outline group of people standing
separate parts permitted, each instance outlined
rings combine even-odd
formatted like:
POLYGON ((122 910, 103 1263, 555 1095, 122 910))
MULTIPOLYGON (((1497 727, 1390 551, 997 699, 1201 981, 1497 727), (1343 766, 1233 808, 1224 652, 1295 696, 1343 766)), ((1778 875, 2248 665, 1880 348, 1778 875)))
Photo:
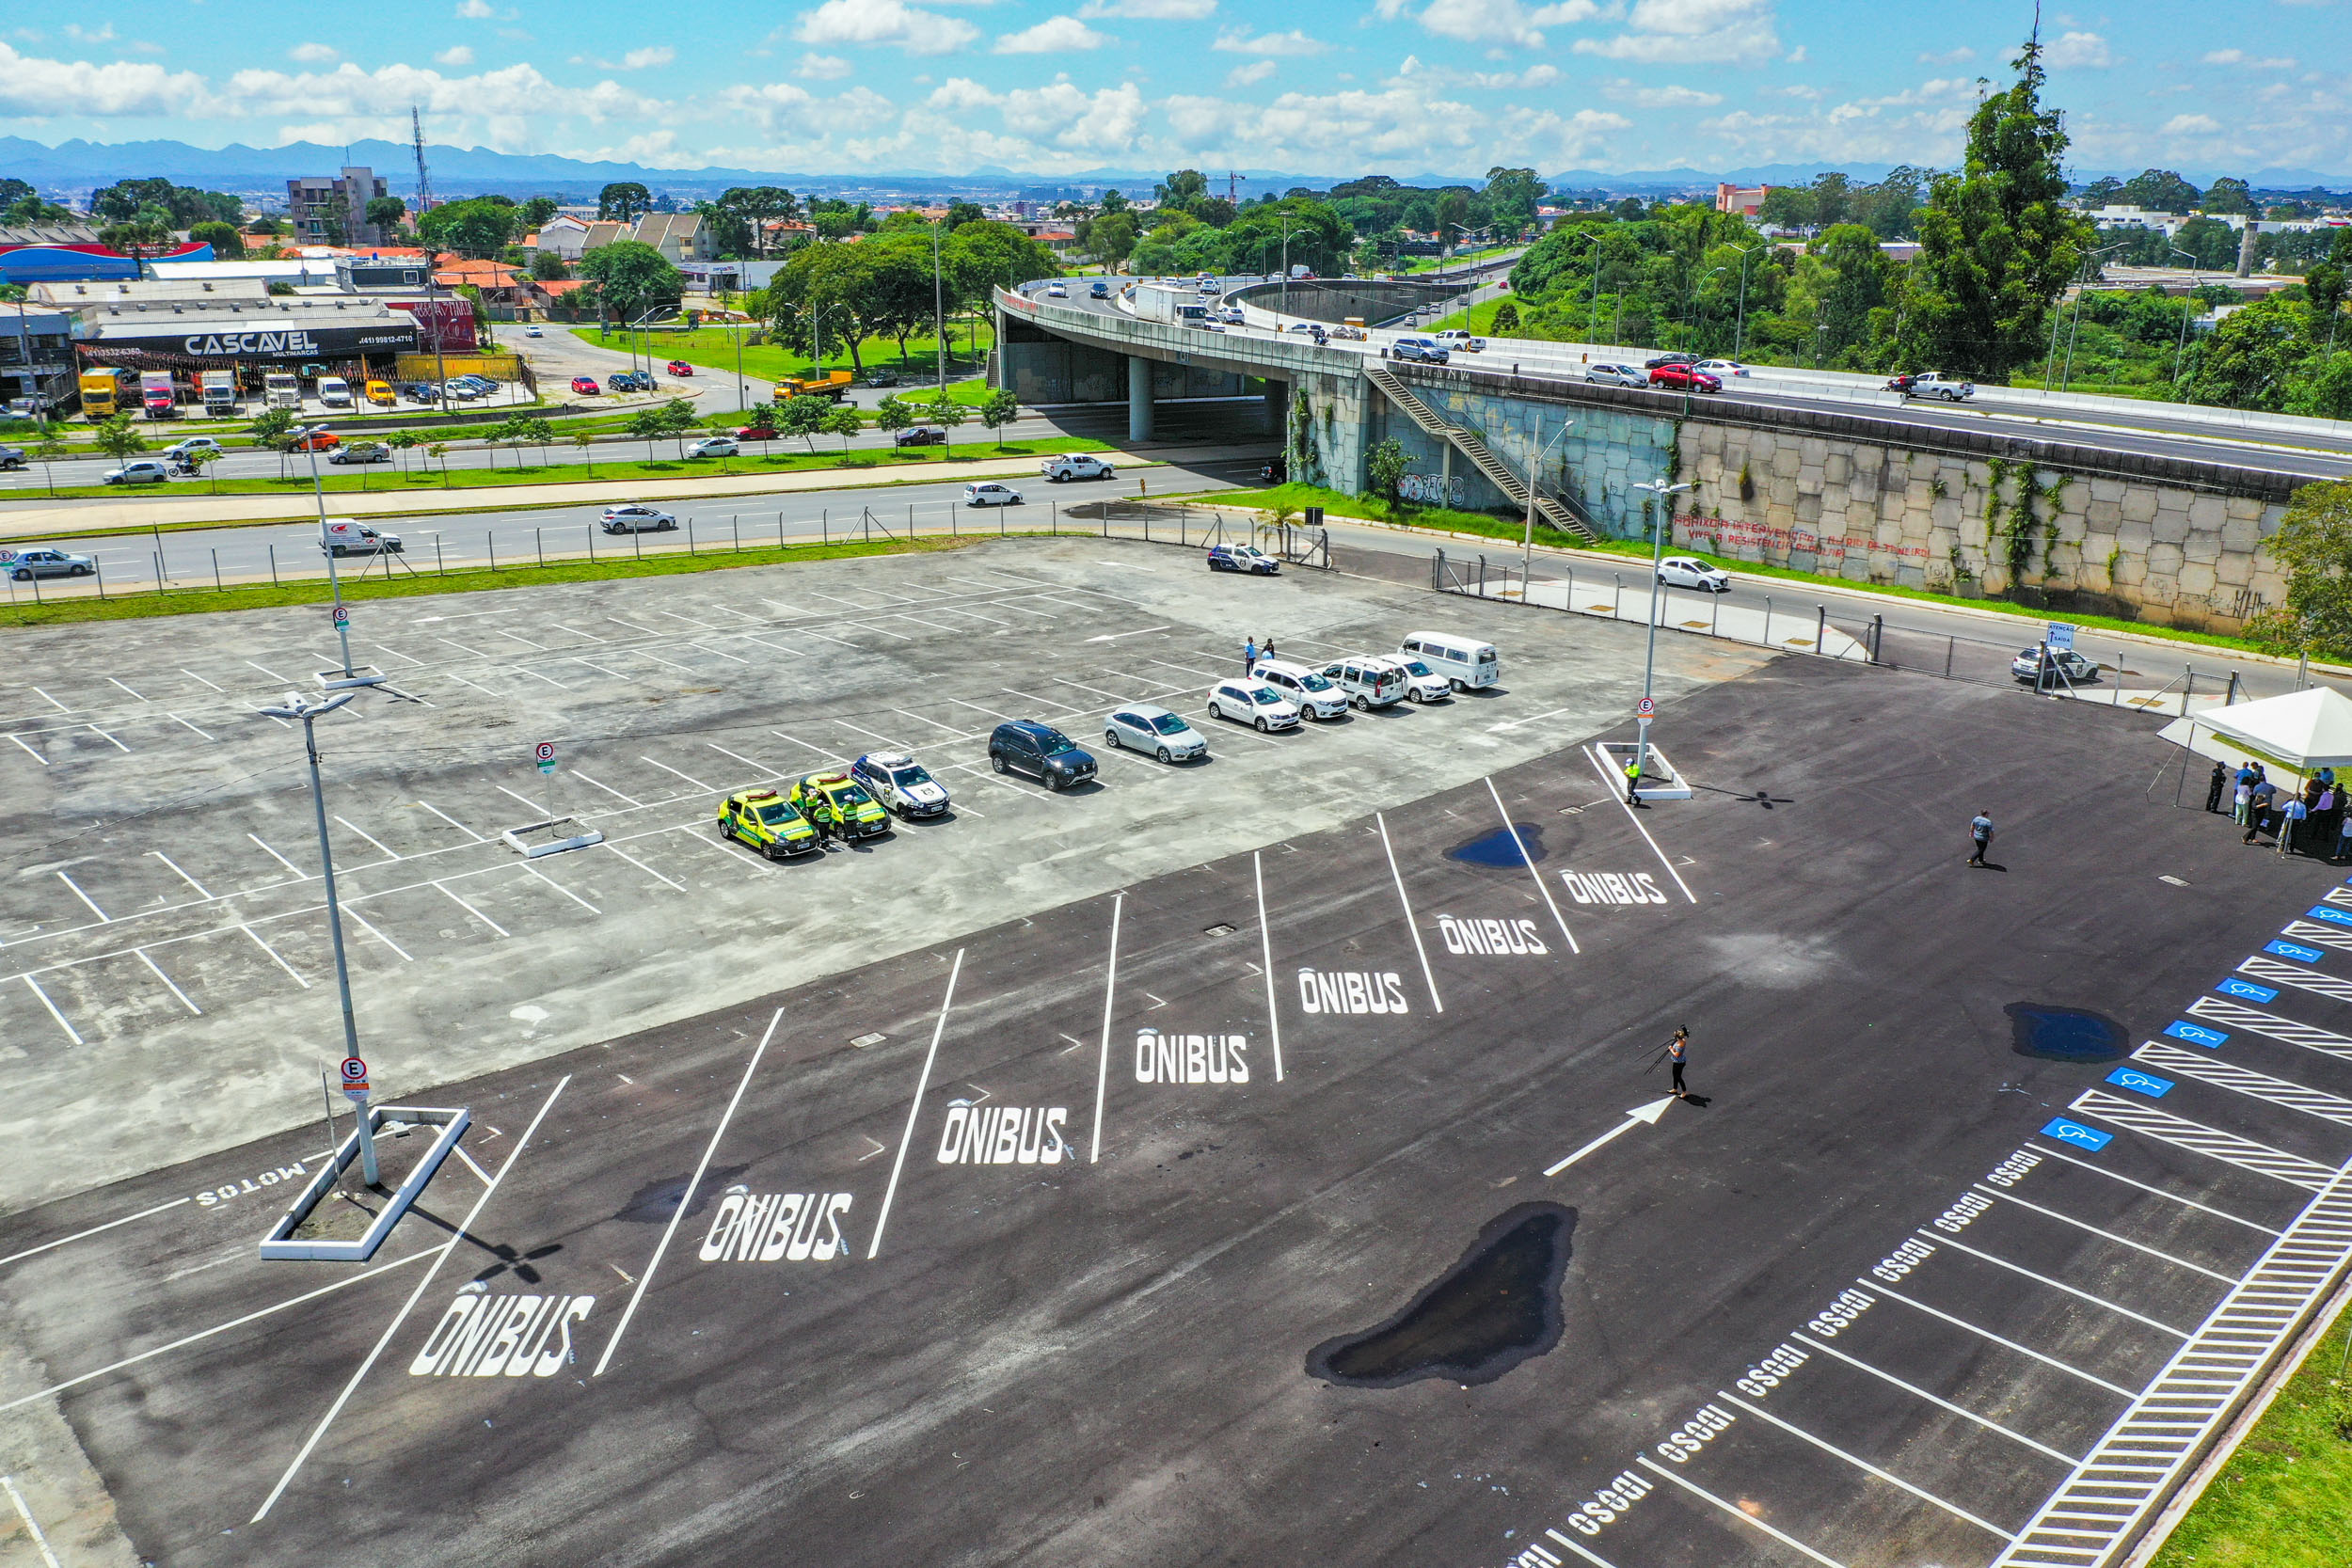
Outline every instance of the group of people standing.
POLYGON ((2347 789, 2337 781, 2333 768, 2323 768, 2304 780, 2300 787, 2270 781, 2262 763, 2241 764, 2233 777, 2225 764, 2216 762, 2209 783, 2206 810, 2218 814, 2227 799, 2235 822, 2244 829, 2243 842, 2249 845, 2270 838, 2280 854, 2300 853, 2340 862, 2352 859, 2352 812, 2347 812, 2347 789))

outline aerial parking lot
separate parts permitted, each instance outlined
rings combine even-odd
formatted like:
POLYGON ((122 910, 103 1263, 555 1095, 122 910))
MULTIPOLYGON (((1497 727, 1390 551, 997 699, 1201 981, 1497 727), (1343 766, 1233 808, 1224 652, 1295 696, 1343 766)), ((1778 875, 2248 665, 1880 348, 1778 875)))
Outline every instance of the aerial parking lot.
POLYGON ((2352 1251, 2352 890, 2145 787, 2169 752, 2144 717, 1842 663, 1665 639, 1659 736, 1693 798, 1627 809, 1593 742, 1628 736, 1642 631, 1337 576, 1209 577, 1196 552, 1069 540, 358 608, 354 649, 423 704, 366 696, 319 731, 363 1038, 386 1101, 471 1111, 460 1150, 366 1264, 262 1262, 255 1244, 327 1148, 317 1076, 340 1046, 300 736, 251 711, 328 666, 334 634, 315 610, 28 635, 10 672, 0 1028, 16 1126, 0 1223, 0 1432, 53 1538, 90 1560, 295 1564, 344 1550, 399 1563, 1390 1563, 1912 1567, 2091 1562, 2132 1532, 2352 1251), (1434 626, 1502 649, 1496 689, 1263 735, 1203 712, 1249 636, 1315 664, 1434 626), (717 801, 885 751, 913 752, 954 797, 945 816, 776 864, 715 833, 717 801), (1065 792, 990 769, 988 736, 1007 718, 1042 720, 1095 754, 1099 779, 1065 792), (1159 702, 1202 728, 1209 760, 1174 766, 1102 745, 1105 713, 1159 702), (497 834, 547 813, 546 791, 603 843, 526 863, 497 834), (1691 1099, 1668 1100, 1661 1050, 1687 1025, 1691 1099), (1976 810, 1999 824, 1991 868, 1963 866, 1976 810))

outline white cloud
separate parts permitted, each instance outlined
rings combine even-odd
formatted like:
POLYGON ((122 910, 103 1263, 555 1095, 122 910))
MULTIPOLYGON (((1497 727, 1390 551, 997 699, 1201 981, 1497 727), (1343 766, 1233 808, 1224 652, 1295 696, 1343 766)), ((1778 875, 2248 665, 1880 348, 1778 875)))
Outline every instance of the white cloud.
POLYGON ((1466 71, 1449 68, 1424 66, 1416 56, 1408 56, 1399 65, 1395 81, 1423 87, 1462 87, 1484 92, 1502 92, 1547 88, 1557 86, 1563 79, 1562 71, 1549 63, 1539 63, 1518 72, 1466 71))
POLYGON ((961 19, 944 17, 905 5, 902 0, 826 0, 814 10, 802 15, 793 35, 801 42, 818 45, 896 45, 913 55, 940 55, 953 53, 970 45, 978 36, 977 28, 961 19))
POLYGON ((809 54, 803 58, 794 74, 804 80, 837 80, 851 74, 854 68, 846 58, 819 54, 809 54))
POLYGON ((627 52, 621 60, 621 69, 632 71, 669 65, 675 60, 676 52, 674 47, 663 45, 644 47, 627 52))
POLYGON ((1065 15, 1050 18, 1022 31, 999 36, 993 47, 996 54, 1051 54, 1096 49, 1109 40, 1106 35, 1089 27, 1073 17, 1065 15))
POLYGON ((1217 0, 1086 0, 1075 14, 1085 19, 1197 21, 1205 19, 1215 11, 1217 0))
POLYGON ((64 25, 63 30, 68 38, 77 42, 89 45, 101 44, 114 40, 116 35, 111 24, 104 24, 94 29, 87 29, 76 24, 69 23, 64 25))
POLYGON ((1273 75, 1278 70, 1278 64, 1272 59, 1262 58, 1251 63, 1233 68, 1224 79, 1228 87, 1240 87, 1253 85, 1273 75))
POLYGON ((1966 46, 1959 46, 1949 50, 1939 52, 1922 52, 1915 57, 1920 64, 1946 65, 1964 63, 1976 57, 1976 51, 1966 46))
POLYGON ((433 56, 437 63, 448 67, 466 67, 474 63, 474 52, 469 46, 458 45, 438 53, 433 56))
POLYGON ((289 57, 298 62, 318 64, 330 63, 340 58, 338 50, 322 42, 303 42, 293 47, 287 51, 289 57))
POLYGON ((2049 69, 2103 69, 2113 64, 2106 40, 2100 34, 2085 31, 2069 31, 2044 49, 2042 61, 2049 69))
POLYGON ((897 118, 897 107, 879 94, 861 87, 829 98, 820 98, 799 87, 785 83, 771 83, 760 86, 738 86, 724 89, 717 99, 722 113, 731 120, 748 120, 771 133, 781 129, 820 133, 834 130, 859 132, 874 129, 897 118))
POLYGON ((73 116, 205 117, 219 112, 220 106, 202 78, 192 72, 169 72, 158 65, 127 61, 100 64, 30 56, 0 42, 0 118, 73 116))
POLYGON ((455 15, 461 19, 486 20, 494 16, 494 10, 486 0, 460 0, 455 9, 455 15))
POLYGON ((1286 33, 1267 33, 1253 38, 1241 31, 1229 31, 1221 34, 1212 46, 1216 51, 1271 56, 1304 56, 1325 53, 1330 46, 1295 28, 1286 33))
POLYGON ((2238 48, 2227 48, 2207 53, 2202 57, 2202 63, 2210 65, 2237 66, 2258 70, 2291 70, 2298 63, 2292 57, 2256 57, 2238 48))
POLYGON ((1711 107, 1724 103, 1724 95, 1677 85, 1619 78, 1601 84, 1602 94, 1613 102, 1645 107, 1678 108, 1711 107))
MULTIPOLYGON (((1596 0, 1568 0, 1531 7, 1518 0, 1431 0, 1413 20, 1432 34, 1470 42, 1535 49, 1544 47, 1543 27, 1582 22, 1617 14, 1622 8, 1614 3, 1605 8, 1596 0)), ((1401 0, 1381 5, 1380 14, 1391 19, 1404 11, 1401 0)))
POLYGON ((1627 18, 1630 30, 1607 40, 1579 39, 1574 46, 1577 53, 1649 64, 1727 63, 1760 64, 1779 53, 1772 0, 1637 0, 1627 18))
POLYGON ((2219 132, 2221 128, 2217 121, 2205 114, 2181 114, 2168 120, 2163 128, 2165 134, 2173 135, 2211 135, 2219 132))

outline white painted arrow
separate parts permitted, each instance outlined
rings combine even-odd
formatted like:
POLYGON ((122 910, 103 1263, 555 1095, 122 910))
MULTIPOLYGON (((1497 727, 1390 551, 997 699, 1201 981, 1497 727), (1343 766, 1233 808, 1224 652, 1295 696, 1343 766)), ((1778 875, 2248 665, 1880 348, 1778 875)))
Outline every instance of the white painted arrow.
POLYGON ((1141 635, 1168 630, 1168 626, 1159 626, 1131 631, 1126 633, 1100 635, 1085 640, 1088 643, 1111 642, 1129 636, 1141 635))
POLYGON ((1638 1125, 1657 1123, 1673 1101, 1670 1096, 1629 1110, 1626 1114, 1627 1119, 1607 1132, 1586 1144, 1542 1172, 1547 1177, 1551 1177, 1638 1125))

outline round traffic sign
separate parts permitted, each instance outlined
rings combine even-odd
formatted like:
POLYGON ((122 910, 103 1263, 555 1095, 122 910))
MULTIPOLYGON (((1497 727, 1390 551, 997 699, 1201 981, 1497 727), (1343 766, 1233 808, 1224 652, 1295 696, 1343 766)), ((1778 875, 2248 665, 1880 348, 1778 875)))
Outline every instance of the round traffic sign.
POLYGON ((349 1084, 364 1084, 368 1076, 367 1067, 362 1058, 353 1056, 342 1059, 341 1066, 342 1079, 349 1084))
POLYGON ((349 621, 348 608, 340 604, 334 607, 332 613, 332 621, 335 627, 340 628, 347 627, 349 621))
POLYGON ((1638 701, 1636 708, 1636 717, 1645 719, 1654 717, 1656 710, 1656 704, 1652 698, 1645 697, 1638 701))
POLYGON ((534 753, 537 761, 543 764, 552 762, 556 756, 556 746, 550 742, 541 742, 536 745, 534 753))

